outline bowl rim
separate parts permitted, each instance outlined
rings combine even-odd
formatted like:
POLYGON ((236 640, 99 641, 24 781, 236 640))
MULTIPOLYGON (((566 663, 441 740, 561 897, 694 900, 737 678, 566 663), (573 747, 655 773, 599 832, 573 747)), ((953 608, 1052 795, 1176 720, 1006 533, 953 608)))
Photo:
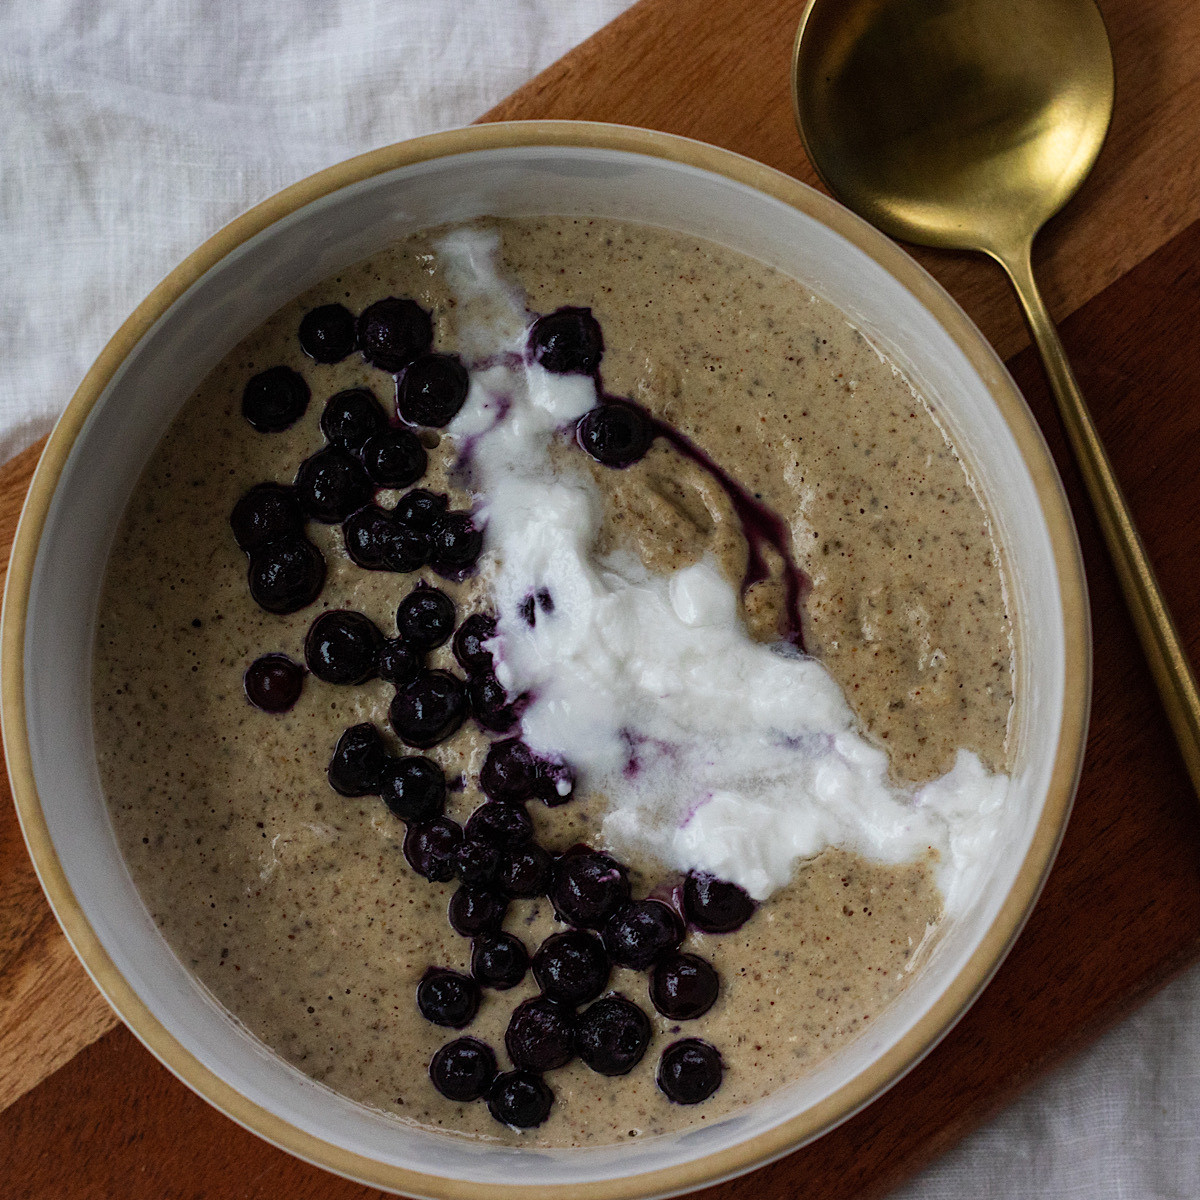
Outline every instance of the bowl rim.
POLYGON ((656 158, 718 174, 771 196, 834 230, 897 279, 931 312, 988 387, 1028 467, 1053 548, 1063 613, 1064 692, 1057 750, 1041 814, 1009 894, 974 952, 925 1014, 887 1052, 830 1096, 774 1127, 725 1149, 668 1168, 570 1185, 575 1200, 626 1200, 674 1194, 719 1182, 777 1159, 846 1120, 906 1074, 946 1035, 991 979, 1026 921, 1052 865, 1069 815, 1082 763, 1091 691, 1090 619, 1081 554, 1061 480, 1036 421, 995 351, 950 295, 898 245, 825 195, 786 174, 731 151, 674 135, 628 126, 576 121, 520 121, 477 125, 408 140, 351 158, 299 181, 245 212, 205 241, 154 288, 111 338, 88 372, 53 430, 37 466, 16 531, 6 582, 0 640, 0 715, 10 782, 26 845, 52 910, 89 975, 129 1029, 169 1071, 225 1115, 281 1149, 335 1173, 387 1190, 447 1200, 497 1200, 560 1195, 560 1186, 469 1182, 382 1163, 300 1130, 241 1094, 187 1052, 152 1014, 111 961, 69 884, 49 834, 34 779, 25 710, 24 650, 31 581, 42 532, 58 481, 84 421, 128 355, 169 307, 210 268, 260 232, 309 203, 386 171, 474 151, 558 147, 611 150, 656 158))

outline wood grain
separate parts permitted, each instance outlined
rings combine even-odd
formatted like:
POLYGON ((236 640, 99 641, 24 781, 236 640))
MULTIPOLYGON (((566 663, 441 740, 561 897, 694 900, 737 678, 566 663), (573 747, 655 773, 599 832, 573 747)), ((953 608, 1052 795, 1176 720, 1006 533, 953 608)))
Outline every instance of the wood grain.
MULTIPOLYGON (((941 1047, 893 1091, 820 1142, 755 1174, 754 1182, 712 1188, 705 1196, 729 1200, 751 1186, 766 1198, 878 1196, 975 1126, 1045 1069, 1090 1039, 1200 953, 1200 817, 1169 735, 1035 360, 999 273, 982 261, 921 251, 920 256, 1002 351, 1044 427, 1067 484, 1087 561, 1096 645, 1094 718, 1079 798, 1059 861, 1029 925, 993 984, 941 1047)), ((1195 534, 1200 524, 1200 350, 1193 349, 1200 308, 1200 7, 1181 0, 1102 0, 1117 63, 1118 107, 1112 133, 1092 179, 1040 245, 1040 272, 1063 333, 1194 659, 1200 649, 1200 594, 1195 587, 1195 534)), ((159 1197, 360 1197, 379 1194, 338 1180, 262 1144, 191 1095, 120 1028, 70 952, 39 891, 8 802, 0 813, 0 1097, 0 1161, 5 1195, 159 1197)), ((644 0, 483 118, 573 117, 641 124, 715 142, 814 182, 792 124, 787 88, 791 38, 801 5, 797 0, 644 0)), ((37 447, 0 469, 0 557, 6 552, 37 447)))

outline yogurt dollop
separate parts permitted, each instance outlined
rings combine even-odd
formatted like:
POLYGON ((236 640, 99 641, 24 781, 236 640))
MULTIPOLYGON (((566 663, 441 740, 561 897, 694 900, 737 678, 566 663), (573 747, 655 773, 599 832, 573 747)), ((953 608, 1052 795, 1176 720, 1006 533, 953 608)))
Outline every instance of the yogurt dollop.
POLYGON ((889 782, 887 755, 863 736, 837 683, 820 663, 788 647, 757 644, 743 628, 735 589, 707 559, 667 576, 653 575, 627 552, 601 561, 593 554, 602 514, 602 498, 587 472, 552 463, 550 450, 600 398, 591 377, 554 375, 524 357, 525 312, 494 270, 495 237, 470 229, 452 235, 439 244, 469 332, 464 341, 477 357, 466 404, 449 427, 471 472, 486 523, 487 566, 497 605, 498 629, 492 644, 497 676, 510 695, 526 694, 521 736, 537 753, 565 759, 608 804, 601 833, 617 852, 646 852, 679 871, 703 870, 738 884, 760 901, 790 881, 799 862, 835 845, 883 862, 902 862, 934 850, 939 857, 938 880, 949 910, 963 904, 1002 826, 1008 781, 962 749, 948 775, 914 790, 889 782))

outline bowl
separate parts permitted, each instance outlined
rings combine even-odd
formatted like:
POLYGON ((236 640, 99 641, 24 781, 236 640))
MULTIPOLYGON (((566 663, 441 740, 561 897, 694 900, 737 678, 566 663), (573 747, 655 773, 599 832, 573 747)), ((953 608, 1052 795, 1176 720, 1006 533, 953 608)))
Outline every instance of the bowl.
POLYGON ((568 1193, 577 1199, 666 1195, 709 1184, 777 1158, 842 1121, 903 1075, 951 1028, 996 970, 1036 899, 1067 821, 1081 760, 1090 688, 1088 620, 1080 555, 1060 481, 1036 424, 1001 362, 952 299, 900 249, 833 201, 780 173, 726 151, 656 132, 587 123, 537 122, 480 126, 410 141, 336 165, 282 192, 225 227, 170 274, 129 318, 97 360, 50 437, 20 521, 5 596, 2 635, 3 730, 13 790, 28 845, 50 903, 86 969, 131 1030, 180 1079, 229 1116, 276 1145, 328 1169, 381 1188, 422 1196, 497 1199, 568 1193), (796 1083, 714 1124, 632 1145, 553 1151, 491 1145, 404 1126, 305 1077, 254 1039, 189 974, 159 934, 122 861, 100 788, 90 714, 91 644, 100 585, 116 527, 140 473, 173 416, 201 379, 246 333, 300 291, 413 230, 475 216, 595 215, 634 220, 710 239, 776 266, 843 310, 936 406, 989 502, 1009 565, 1018 654, 1015 760, 1005 838, 976 901, 952 920, 912 985, 858 1039, 796 1083))

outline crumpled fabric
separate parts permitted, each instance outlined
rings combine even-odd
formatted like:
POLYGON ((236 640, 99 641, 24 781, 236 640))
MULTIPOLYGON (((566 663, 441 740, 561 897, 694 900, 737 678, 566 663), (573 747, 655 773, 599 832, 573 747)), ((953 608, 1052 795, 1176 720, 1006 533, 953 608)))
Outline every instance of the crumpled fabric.
MULTIPOLYGON (((627 7, 627 0, 120 0, 39 0, 0 7, 0 462, 46 433, 106 340, 155 283, 196 246, 244 209, 302 177, 354 154, 404 138, 467 123, 627 7)), ((1194 969, 1091 1048, 1037 1086, 896 1193, 905 1200, 1045 1200, 1193 1200, 1200 1192, 1200 975, 1194 969)))

